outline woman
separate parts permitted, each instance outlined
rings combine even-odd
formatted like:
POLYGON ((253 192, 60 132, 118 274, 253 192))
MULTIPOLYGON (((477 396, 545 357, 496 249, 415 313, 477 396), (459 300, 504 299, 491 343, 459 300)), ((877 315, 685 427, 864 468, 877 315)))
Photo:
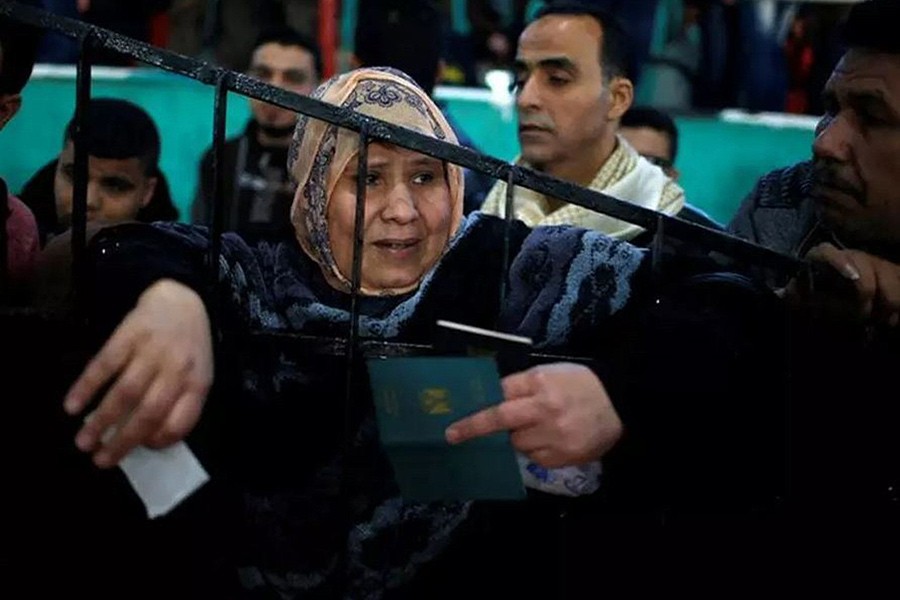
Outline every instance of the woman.
MULTIPOLYGON (((225 561, 238 567, 244 591, 363 599, 421 584, 420 570, 447 546, 470 514, 470 504, 416 505, 402 502, 376 435, 371 401, 360 376, 346 401, 345 360, 293 352, 287 344, 258 343, 254 331, 345 337, 348 331, 358 145, 358 134, 301 116, 296 129, 290 168, 298 184, 292 214, 297 239, 250 248, 234 235, 223 238, 217 294, 207 294, 202 267, 208 241, 204 230, 176 224, 134 225, 105 229, 89 245, 92 268, 88 278, 91 319, 99 340, 115 330, 69 391, 64 408, 78 415, 104 386, 110 385, 75 439, 100 467, 113 466, 135 445, 165 446, 185 437, 197 425, 213 380, 215 346, 216 389, 201 425, 214 421, 223 451, 209 459, 213 480, 229 482, 221 495, 233 510, 228 519, 235 554, 225 561), (216 336, 212 335, 208 307, 214 308, 216 336), (102 443, 104 431, 117 427, 102 443)), ((481 214, 462 220, 462 174, 457 166, 376 141, 368 149, 359 331, 362 337, 402 342, 432 343, 438 318, 530 336, 542 352, 589 354, 608 364, 621 340, 619 319, 645 264, 643 251, 591 232, 565 227, 530 230, 517 222, 510 233, 510 266, 505 302, 500 303, 504 222, 481 214)), ((584 366, 561 363, 536 367, 504 378, 504 403, 453 425, 446 434, 451 444, 499 430, 510 430, 514 446, 534 464, 546 469, 592 465, 618 440, 622 426, 598 377, 584 366)), ((316 98, 456 143, 453 132, 432 101, 407 77, 388 69, 361 69, 333 78, 315 91, 316 98)), ((584 491, 597 490, 596 470, 589 467, 574 474, 595 479, 584 491)), ((439 577, 427 568, 422 577, 439 577)))

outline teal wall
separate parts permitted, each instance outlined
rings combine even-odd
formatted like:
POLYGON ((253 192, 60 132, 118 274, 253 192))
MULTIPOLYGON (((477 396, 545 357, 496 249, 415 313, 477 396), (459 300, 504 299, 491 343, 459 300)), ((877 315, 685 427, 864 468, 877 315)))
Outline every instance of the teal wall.
MULTIPOLYGON (((162 148, 160 166, 169 181, 173 198, 183 217, 189 214, 190 203, 196 186, 200 156, 212 141, 214 89, 189 79, 154 70, 127 71, 120 69, 96 69, 91 93, 95 97, 119 97, 135 102, 148 111, 160 129, 162 148)), ((52 68, 46 74, 42 68, 24 89, 22 109, 0 134, 0 147, 5 149, 0 158, 0 172, 13 192, 17 191, 37 169, 57 155, 61 148, 64 129, 74 112, 75 94, 75 80, 70 68, 52 68)), ((226 132, 231 136, 242 130, 249 116, 249 102, 239 95, 229 94, 226 132)))
MULTIPOLYGON (((806 159, 813 136, 811 122, 801 119, 784 124, 777 119, 740 117, 740 123, 711 115, 707 117, 682 117, 677 119, 681 134, 681 147, 677 163, 688 199, 720 221, 727 221, 744 195, 750 190, 758 177, 769 170, 806 159)), ((132 71, 116 69, 95 69, 93 95, 126 98, 143 106, 155 120, 161 131, 162 149, 161 167, 170 182, 174 199, 183 217, 187 215, 197 180, 197 167, 201 154, 211 143, 213 89, 191 80, 151 69, 132 71)), ((25 90, 22 110, 0 135, 0 171, 13 191, 17 191, 36 170, 59 152, 63 130, 74 109, 74 74, 70 68, 40 67, 25 90)), ((485 153, 510 161, 517 153, 514 112, 512 106, 491 102, 489 91, 446 89, 438 90, 455 120, 485 153)), ((249 105, 245 98, 231 94, 226 128, 229 135, 237 134, 244 126, 249 116, 249 105)))

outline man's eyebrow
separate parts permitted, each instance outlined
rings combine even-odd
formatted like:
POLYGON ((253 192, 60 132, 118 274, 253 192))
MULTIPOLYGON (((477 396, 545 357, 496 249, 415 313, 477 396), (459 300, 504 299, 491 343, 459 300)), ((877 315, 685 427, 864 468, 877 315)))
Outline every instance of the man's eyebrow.
POLYGON ((577 71, 577 68, 574 62, 568 57, 563 56, 561 57, 551 57, 540 59, 538 62, 538 66, 544 68, 552 68, 561 69, 572 72, 577 71))
POLYGON ((879 89, 874 91, 851 91, 847 93, 847 102, 856 109, 862 109, 870 111, 875 111, 895 117, 900 117, 895 109, 891 105, 879 89))
POLYGON ((109 183, 135 185, 131 178, 123 175, 107 175, 102 178, 102 182, 109 183))
MULTIPOLYGON (((534 64, 540 68, 557 68, 573 72, 577 71, 577 66, 570 58, 563 56, 557 57, 548 57, 537 60, 534 64)), ((530 67, 529 63, 517 58, 514 62, 514 71, 527 71, 530 67)))

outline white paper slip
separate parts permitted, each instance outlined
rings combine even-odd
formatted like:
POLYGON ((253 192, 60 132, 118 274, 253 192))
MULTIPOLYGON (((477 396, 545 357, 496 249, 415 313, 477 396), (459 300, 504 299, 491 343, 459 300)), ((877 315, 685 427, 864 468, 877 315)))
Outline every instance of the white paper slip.
POLYGON ((146 508, 148 517, 152 519, 166 514, 209 480, 209 475, 185 442, 179 442, 160 451, 138 446, 122 459, 119 465, 146 508))

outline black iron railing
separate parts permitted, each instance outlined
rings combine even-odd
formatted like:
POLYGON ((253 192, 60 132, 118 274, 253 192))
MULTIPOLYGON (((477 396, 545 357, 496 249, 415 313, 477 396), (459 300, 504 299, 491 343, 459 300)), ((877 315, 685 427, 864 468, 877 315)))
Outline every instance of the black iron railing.
MULTIPOLYGON (((91 58, 98 50, 111 51, 214 87, 213 126, 213 204, 210 224, 211 240, 208 252, 208 280, 211 286, 216 282, 225 212, 223 162, 228 91, 282 107, 359 133, 361 154, 356 212, 353 264, 351 283, 351 317, 347 338, 339 343, 320 343, 319 347, 343 352, 350 364, 361 350, 377 347, 382 353, 391 343, 360 344, 358 332, 358 299, 361 279, 362 225, 364 216, 366 168, 365 155, 367 143, 374 140, 385 141, 481 172, 507 183, 506 214, 507 226, 500 286, 502 302, 510 259, 508 250, 513 186, 521 186, 640 226, 656 234, 655 246, 660 246, 664 236, 679 239, 706 250, 720 253, 740 261, 781 272, 794 272, 805 264, 797 259, 748 242, 727 234, 673 217, 458 146, 431 138, 408 129, 263 83, 246 75, 228 70, 138 41, 105 29, 5 0, 0 0, 0 14, 23 23, 78 39, 82 47, 77 70, 74 148, 75 153, 72 248, 76 299, 82 277, 86 243, 86 217, 88 158, 84 142, 89 124, 86 109, 91 96, 91 58)), ((403 353, 405 346, 397 345, 396 351, 403 353)), ((211 307, 214 320, 216 302, 211 307)))
MULTIPOLYGON (((60 33, 80 41, 81 52, 77 67, 75 129, 74 134, 75 161, 72 248, 76 301, 83 282, 86 255, 88 159, 86 144, 88 123, 87 109, 91 94, 91 60, 97 51, 111 51, 214 87, 213 126, 213 197, 207 267, 207 284, 214 289, 217 279, 225 210, 223 165, 228 91, 285 108, 359 133, 360 149, 351 289, 350 320, 346 338, 325 338, 292 333, 251 332, 251 338, 267 344, 279 344, 315 354, 346 358, 345 444, 350 443, 351 398, 356 385, 353 367, 360 357, 426 354, 436 352, 433 346, 359 338, 359 303, 362 257, 362 232, 366 185, 366 148, 370 140, 384 141, 474 170, 507 182, 506 219, 500 287, 501 307, 509 267, 513 187, 519 186, 578 205, 645 228, 656 235, 654 246, 661 247, 664 237, 675 238, 705 250, 724 254, 745 263, 791 274, 805 264, 795 258, 747 242, 732 236, 650 210, 507 162, 425 136, 411 130, 268 85, 244 75, 148 45, 104 29, 5 0, 0 0, 0 14, 25 24, 60 33)), ((216 323, 218 300, 211 295, 210 317, 216 323)), ((572 358, 534 354, 536 362, 572 358)), ((0 313, 14 319, 18 311, 10 309, 0 313)), ((5 271, 5 260, 0 269, 5 271)))

